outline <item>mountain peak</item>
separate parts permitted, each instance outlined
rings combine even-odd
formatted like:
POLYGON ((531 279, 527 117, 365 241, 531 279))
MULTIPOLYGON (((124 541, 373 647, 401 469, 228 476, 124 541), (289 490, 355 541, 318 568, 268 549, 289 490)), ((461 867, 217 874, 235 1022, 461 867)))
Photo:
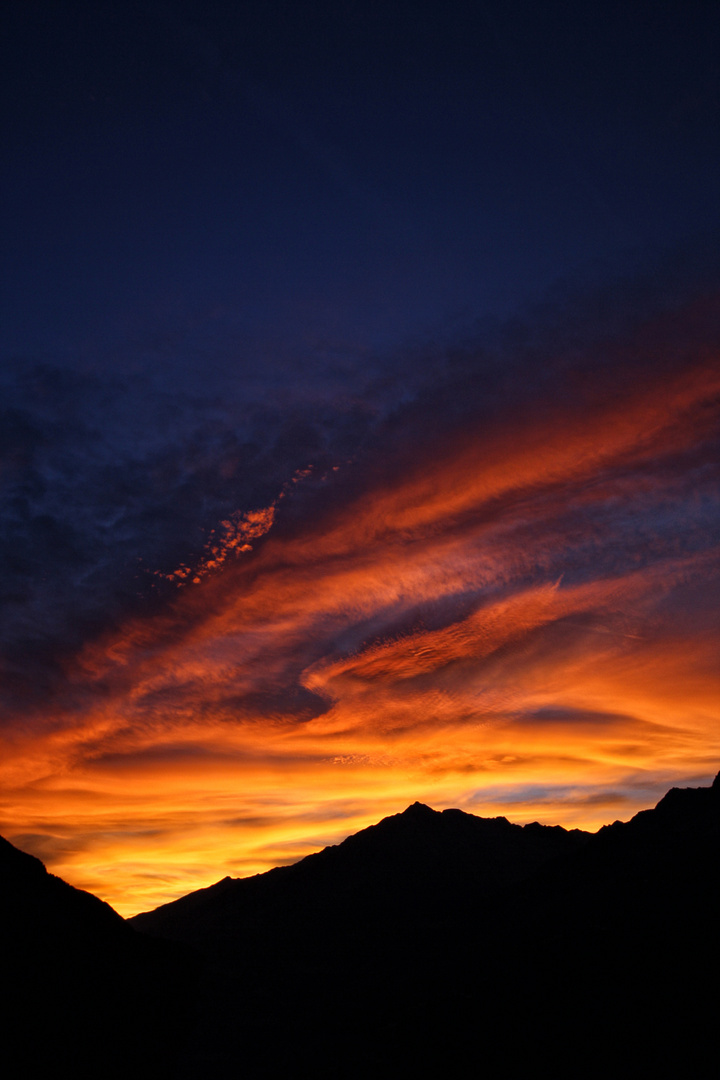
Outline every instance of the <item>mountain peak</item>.
POLYGON ((438 813, 430 807, 418 801, 416 801, 405 809, 400 816, 407 817, 428 817, 428 815, 434 815, 438 813))

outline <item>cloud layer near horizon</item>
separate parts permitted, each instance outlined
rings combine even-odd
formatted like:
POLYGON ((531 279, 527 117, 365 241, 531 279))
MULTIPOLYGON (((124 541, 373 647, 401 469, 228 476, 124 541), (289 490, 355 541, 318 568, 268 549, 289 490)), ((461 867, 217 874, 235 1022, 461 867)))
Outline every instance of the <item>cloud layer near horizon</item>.
POLYGON ((610 326, 585 312, 546 319, 542 331, 512 326, 495 338, 407 352, 371 369, 356 361, 338 378, 326 371, 281 390, 268 373, 242 401, 216 385, 205 397, 155 382, 141 393, 83 373, 63 379, 44 367, 12 385, 26 396, 12 411, 7 556, 17 564, 4 640, 5 674, 2 736, 2 832, 78 885, 93 889, 126 913, 150 907, 224 875, 254 873, 338 839, 415 799, 484 813, 594 827, 647 805, 672 781, 704 780, 716 771, 720 750, 718 715, 718 295, 707 293, 610 326))

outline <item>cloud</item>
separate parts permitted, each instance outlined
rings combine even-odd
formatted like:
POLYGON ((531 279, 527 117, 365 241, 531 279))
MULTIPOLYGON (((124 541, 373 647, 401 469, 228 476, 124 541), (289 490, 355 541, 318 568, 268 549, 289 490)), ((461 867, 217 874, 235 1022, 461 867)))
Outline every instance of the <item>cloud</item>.
POLYGON ((491 797, 544 819, 599 825, 618 799, 631 812, 661 778, 712 775, 717 769, 718 415, 720 329, 710 296, 657 309, 635 327, 619 319, 602 333, 595 317, 555 311, 524 337, 516 325, 467 346, 401 353, 384 382, 350 365, 342 389, 316 384, 312 421, 306 420, 308 386, 287 387, 282 408, 273 406, 275 374, 246 394, 173 387, 148 370, 134 379, 40 367, 5 375, 10 411, 3 459, 8 617, 2 636, 5 664, 0 826, 30 838, 76 881, 95 884, 112 861, 125 867, 114 898, 125 910, 164 899, 230 871, 253 872, 369 823, 417 798, 439 805, 490 806, 491 797))

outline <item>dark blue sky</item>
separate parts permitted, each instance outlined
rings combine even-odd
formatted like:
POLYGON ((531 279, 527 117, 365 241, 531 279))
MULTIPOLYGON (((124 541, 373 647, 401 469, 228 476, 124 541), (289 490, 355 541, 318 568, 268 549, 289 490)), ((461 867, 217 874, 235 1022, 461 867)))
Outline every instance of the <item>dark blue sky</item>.
POLYGON ((356 362, 357 356, 493 314, 505 316, 561 279, 609 274, 718 226, 717 173, 720 132, 719 12, 716 4, 308 2, 304 3, 31 3, 6 6, 3 71, 7 85, 3 163, 3 347, 18 354, 64 355, 85 363, 132 364, 144 353, 158 362, 169 349, 173 366, 227 365, 294 365, 302 353, 317 363, 356 362))

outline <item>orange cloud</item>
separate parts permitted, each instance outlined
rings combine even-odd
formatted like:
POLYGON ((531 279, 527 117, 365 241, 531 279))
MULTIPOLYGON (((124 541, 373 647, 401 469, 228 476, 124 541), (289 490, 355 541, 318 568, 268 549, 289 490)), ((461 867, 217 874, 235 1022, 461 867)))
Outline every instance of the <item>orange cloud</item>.
POLYGON ((229 873, 250 873, 299 857, 413 801, 594 827, 652 802, 671 781, 712 776, 720 756, 716 602, 719 580, 716 542, 703 530, 705 489, 687 492, 687 468, 707 474, 702 448, 715 424, 720 372, 704 360, 691 369, 614 391, 589 387, 581 404, 539 403, 423 450, 413 464, 391 479, 370 472, 362 490, 344 493, 340 469, 324 510, 281 531, 279 503, 222 521, 201 561, 176 577, 196 584, 178 592, 162 613, 130 622, 89 645, 67 665, 64 690, 30 728, 18 722, 2 735, 0 830, 45 854, 52 868, 129 912, 152 906, 229 873), (252 543, 256 549, 243 561, 229 557, 252 543))

